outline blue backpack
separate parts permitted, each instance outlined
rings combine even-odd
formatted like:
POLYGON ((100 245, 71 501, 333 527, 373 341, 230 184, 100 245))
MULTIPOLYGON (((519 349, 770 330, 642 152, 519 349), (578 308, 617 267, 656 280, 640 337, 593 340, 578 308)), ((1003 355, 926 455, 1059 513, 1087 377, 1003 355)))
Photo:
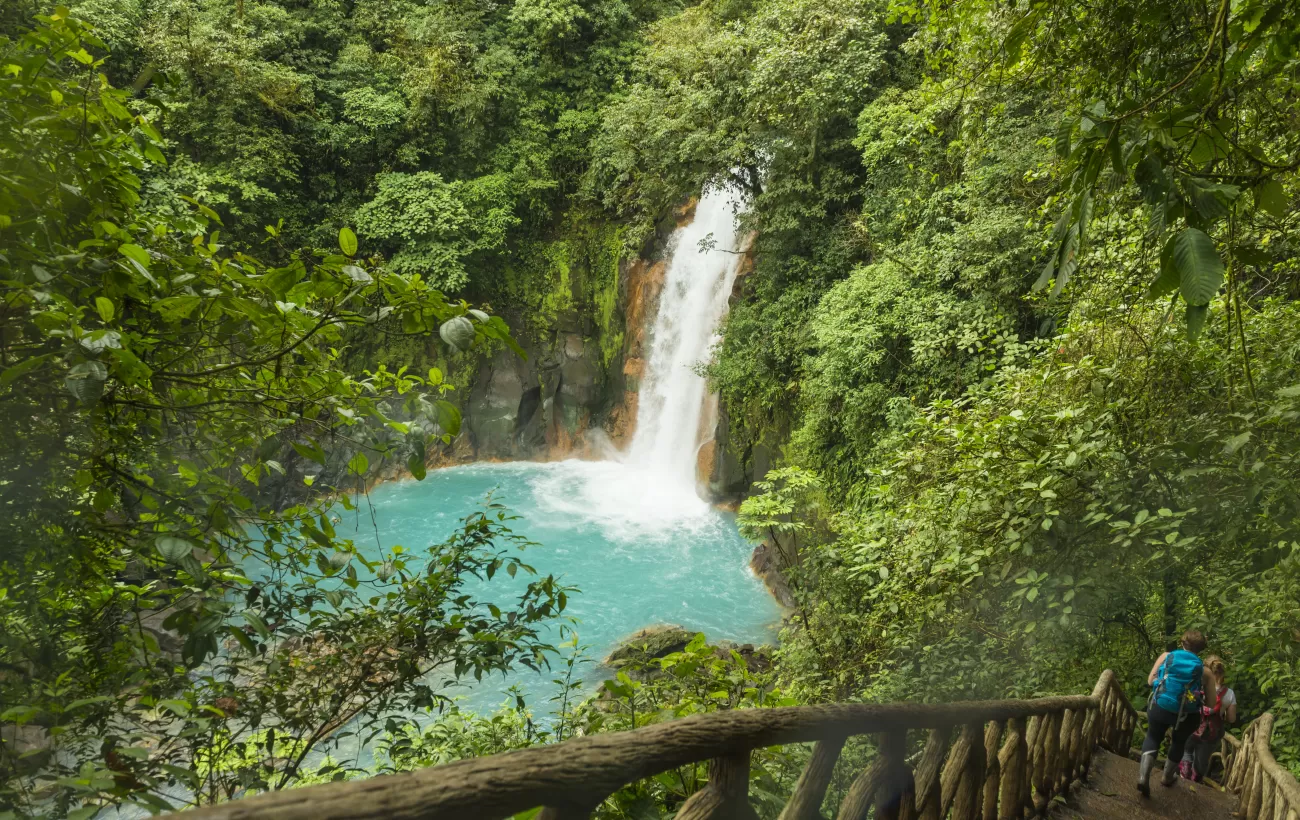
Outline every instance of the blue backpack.
POLYGON ((1184 649, 1177 649, 1168 653, 1153 685, 1151 702, 1165 710, 1177 714, 1197 711, 1204 697, 1202 680, 1203 670, 1203 662, 1196 654, 1184 649))

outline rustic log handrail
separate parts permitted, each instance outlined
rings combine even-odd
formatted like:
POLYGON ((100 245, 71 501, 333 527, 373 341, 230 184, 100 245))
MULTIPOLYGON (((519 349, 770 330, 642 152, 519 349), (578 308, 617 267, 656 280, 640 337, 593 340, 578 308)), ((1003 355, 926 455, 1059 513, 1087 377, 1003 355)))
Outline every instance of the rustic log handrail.
POLYGON ((843 704, 727 711, 694 716, 628 731, 580 737, 556 744, 461 761, 416 772, 274 792, 189 812, 194 820, 266 818, 281 820, 332 820, 336 818, 471 818, 493 820, 543 806, 539 820, 586 819, 604 800, 623 786, 683 765, 709 762, 708 784, 682 804, 677 820, 746 820, 757 817, 747 798, 750 756, 754 749, 796 743, 816 744, 780 820, 818 819, 835 764, 848 736, 879 734, 877 758, 851 785, 836 815, 845 820, 864 820, 873 808, 877 820, 960 820, 1019 820, 1028 814, 1044 814, 1052 800, 1085 775, 1096 744, 1126 755, 1138 717, 1110 669, 1102 673, 1092 695, 940 704, 843 704), (909 731, 924 731, 926 738, 914 771, 908 764, 909 731))
POLYGON ((1300 785, 1295 776, 1276 761, 1270 747, 1274 718, 1271 713, 1265 713, 1247 727, 1241 739, 1225 734, 1224 738, 1226 749, 1224 786, 1239 796, 1237 815, 1245 820, 1296 820, 1300 815, 1300 785))

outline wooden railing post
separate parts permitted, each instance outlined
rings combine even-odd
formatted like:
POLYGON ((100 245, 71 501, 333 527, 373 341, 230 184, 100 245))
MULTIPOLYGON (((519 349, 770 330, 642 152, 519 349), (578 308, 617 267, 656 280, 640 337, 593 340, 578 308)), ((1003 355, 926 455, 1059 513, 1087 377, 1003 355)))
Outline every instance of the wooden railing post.
POLYGON ((971 751, 972 739, 967 732, 963 730, 952 747, 940 776, 941 802, 939 813, 941 817, 946 815, 956 795, 961 776, 967 765, 971 751))
POLYGON ((1300 781, 1274 759, 1270 746, 1273 717, 1271 713, 1264 713, 1247 727, 1239 741, 1227 735, 1225 742, 1231 752, 1225 759, 1225 786, 1239 796, 1237 816, 1249 820, 1295 820, 1300 817, 1300 781))
POLYGON ((951 734, 951 729, 946 727, 931 730, 915 772, 916 813, 920 820, 940 820, 945 816, 947 804, 944 800, 944 792, 940 768, 944 766, 944 755, 948 748, 948 740, 951 734))
POLYGON ((757 820, 757 815, 748 800, 750 752, 747 751, 709 760, 709 780, 707 785, 689 798, 676 815, 676 820, 757 820))
POLYGON ((1025 720, 1021 718, 1011 718, 1007 724, 1007 737, 998 756, 1001 773, 999 789, 999 805, 998 820, 1020 820, 1023 814, 1023 788, 1026 764, 1027 749, 1025 739, 1025 720))
POLYGON ((998 794, 1001 770, 998 753, 1003 729, 1002 722, 994 720, 989 722, 984 735, 984 742, 986 762, 986 767, 983 790, 982 820, 997 820, 998 794))
POLYGON ((1080 711, 1066 709, 1062 717, 1060 735, 1060 761, 1056 773, 1056 787, 1064 795, 1068 797, 1077 766, 1077 734, 1082 718, 1080 711))
POLYGON ((1250 787, 1248 793, 1243 801, 1244 817, 1248 820, 1255 820, 1259 817, 1262 798, 1264 774, 1263 767, 1256 764, 1250 778, 1250 787))
POLYGON ((971 723, 963 727, 962 736, 969 739, 970 750, 966 764, 961 773, 952 808, 952 820, 978 820, 982 819, 985 766, 984 728, 982 723, 971 723))
POLYGON ((836 816, 837 820, 866 820, 871 808, 873 799, 882 779, 886 764, 883 757, 877 757, 853 782, 842 801, 836 816))
POLYGON ((1039 761, 1035 768, 1037 776, 1034 786, 1036 790, 1034 798, 1034 806, 1040 816, 1044 816, 1056 791, 1057 772, 1061 723, 1061 714, 1054 712, 1041 717, 1042 725, 1039 747, 1039 761))
POLYGON ((819 741, 815 744, 813 752, 794 789, 792 796, 780 815, 779 820, 820 820, 821 814, 820 809, 846 738, 837 737, 819 741))
POLYGON ((905 761, 906 743, 906 730, 887 733, 881 746, 880 753, 884 763, 882 779, 875 796, 875 820, 915 820, 915 786, 913 776, 905 761))

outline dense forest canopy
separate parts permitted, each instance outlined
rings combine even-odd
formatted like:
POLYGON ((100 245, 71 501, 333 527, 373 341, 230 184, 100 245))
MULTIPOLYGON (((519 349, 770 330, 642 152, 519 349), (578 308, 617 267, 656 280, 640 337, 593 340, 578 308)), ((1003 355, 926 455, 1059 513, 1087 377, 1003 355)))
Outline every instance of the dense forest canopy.
MULTIPOLYGON (((109 804, 161 811, 381 769, 399 770, 715 709, 854 699, 928 700, 1087 691, 1102 668, 1115 667, 1137 701, 1151 660, 1187 626, 1203 629, 1228 666, 1245 718, 1273 710, 1278 758, 1300 772, 1300 208, 1300 12, 1287 0, 907 3, 902 0, 433 0, 86 0, 66 8, 18 0, 0 8, 0 725, 0 814, 90 817, 109 804), (563 301, 573 249, 604 259, 651 255, 683 202, 724 185, 744 193, 753 246, 707 374, 721 398, 736 457, 776 462, 739 509, 742 532, 775 545, 796 600, 772 668, 757 671, 696 642, 642 676, 612 679, 597 706, 575 684, 576 649, 543 639, 574 591, 524 564, 508 510, 489 505, 441 545, 377 556, 335 530, 338 515, 361 515, 348 496, 398 467, 422 479, 432 454, 458 436, 473 363, 546 333, 561 304, 609 323, 611 306, 563 301), (557 671, 558 718, 538 722, 542 703, 480 717, 451 710, 422 729, 408 715, 447 704, 446 683, 524 665, 557 671), (327 756, 343 725, 381 750, 365 771, 327 756), (521 578, 497 601, 465 592, 472 578, 521 578)), ((698 785, 704 769, 622 791, 600 809, 608 817, 660 816, 698 785)), ((806 749, 765 752, 755 766, 772 794, 789 789, 806 749)))

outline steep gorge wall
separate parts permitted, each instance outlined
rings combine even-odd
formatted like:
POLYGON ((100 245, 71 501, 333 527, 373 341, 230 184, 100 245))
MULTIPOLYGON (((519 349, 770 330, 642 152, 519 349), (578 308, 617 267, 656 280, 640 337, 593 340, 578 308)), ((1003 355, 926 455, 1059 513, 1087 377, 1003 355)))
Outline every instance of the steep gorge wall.
MULTIPOLYGON (((700 447, 697 470, 702 489, 712 500, 726 504, 738 503, 746 497, 754 481, 761 480, 768 470, 776 466, 785 437, 779 430, 765 430, 755 441, 743 440, 734 435, 735 426, 725 401, 715 396, 716 410, 711 416, 712 429, 701 435, 707 441, 700 447)), ((749 274, 753 268, 753 253, 748 251, 735 279, 728 304, 733 307, 744 298, 749 274)))
MULTIPOLYGON (((618 260, 615 308, 607 320, 574 309, 558 315, 553 324, 532 338, 521 338, 528 359, 504 349, 475 362, 475 376, 463 402, 464 426, 451 454, 453 460, 517 459, 540 460, 596 456, 607 441, 619 447, 631 433, 636 414, 636 392, 643 365, 646 318, 654 310, 662 283, 664 262, 637 258, 618 260)), ((577 304, 593 304, 588 294, 578 293, 577 304)))
MULTIPOLYGON (((433 460, 436 466, 482 460, 551 460, 601 457, 609 447, 622 448, 629 442, 636 424, 638 391, 649 354, 649 335, 666 275, 668 241, 672 230, 693 218, 694 202, 689 202, 665 220, 655 238, 636 257, 617 251, 602 259, 581 253, 570 259, 547 302, 562 306, 537 321, 535 316, 508 316, 527 359, 505 348, 458 364, 461 388, 454 397, 464 415, 461 435, 433 460)), ((779 441, 742 442, 733 439, 727 407, 713 399, 715 407, 705 418, 697 472, 702 492, 718 502, 738 502, 774 463, 779 441)), ((748 257, 740 269, 730 298, 733 304, 743 296, 745 277, 752 266, 748 257)))
POLYGON ((689 205, 666 220, 657 234, 636 257, 625 254, 619 230, 604 227, 600 242, 570 243, 567 250, 554 254, 553 289, 541 298, 540 308, 503 311, 528 358, 504 348, 457 364, 457 381, 465 385, 455 398, 464 415, 461 435, 436 459, 441 464, 481 460, 556 460, 571 457, 597 458, 611 445, 621 447, 628 441, 635 425, 637 393, 647 353, 646 336, 657 307, 665 270, 664 255, 672 229, 691 217, 689 205))

